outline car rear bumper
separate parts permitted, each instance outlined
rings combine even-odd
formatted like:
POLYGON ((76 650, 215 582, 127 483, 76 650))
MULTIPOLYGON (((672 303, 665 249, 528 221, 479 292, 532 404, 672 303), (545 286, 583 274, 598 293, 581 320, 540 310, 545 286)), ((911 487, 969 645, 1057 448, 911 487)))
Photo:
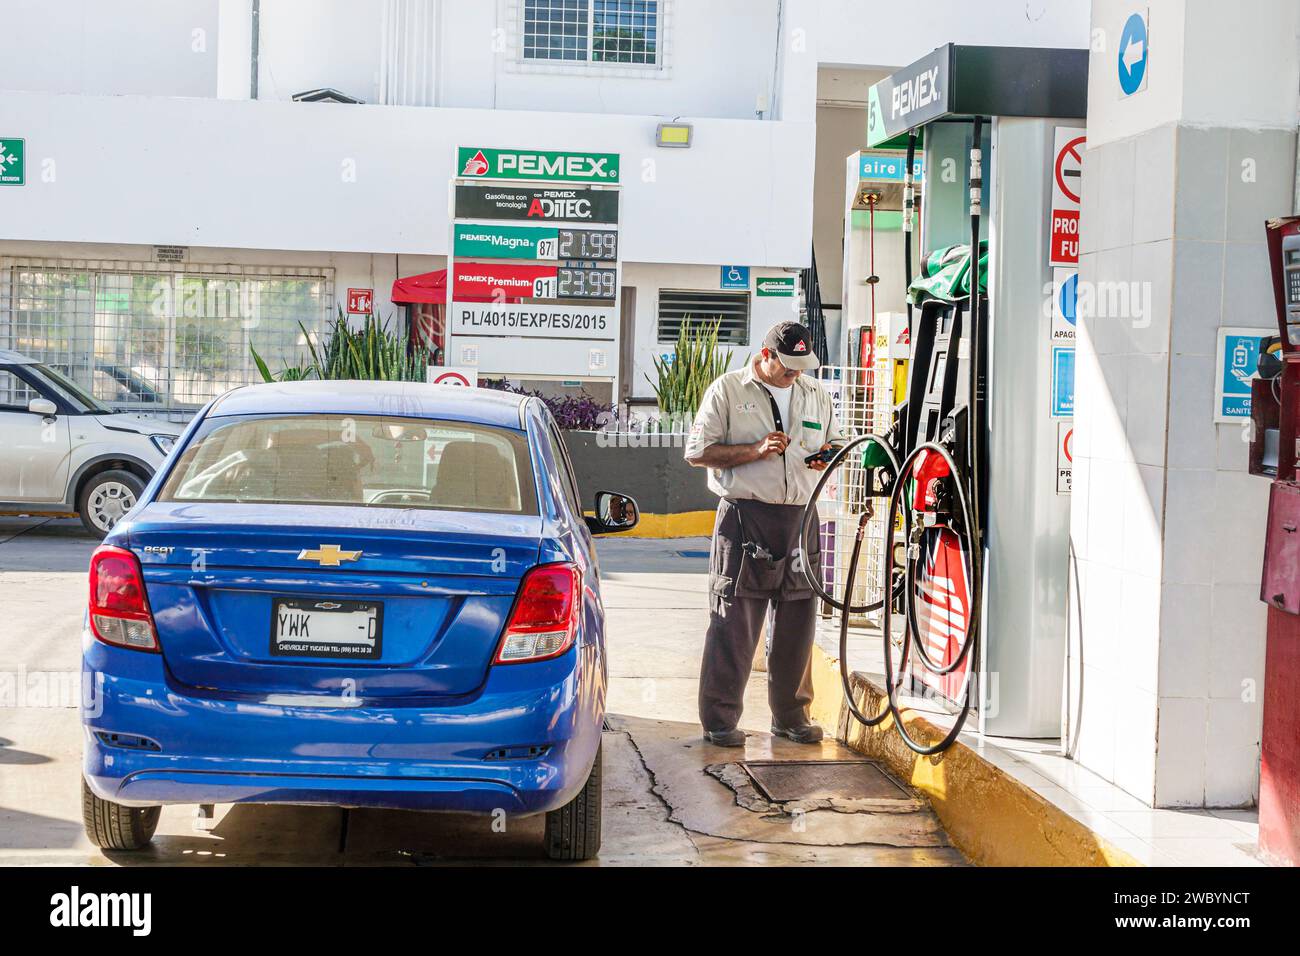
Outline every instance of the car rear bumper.
POLYGON ((604 710, 604 680, 594 646, 584 645, 553 661, 492 667, 481 694, 449 706, 333 706, 329 700, 311 699, 311 704, 209 698, 169 685, 161 655, 110 647, 86 638, 82 670, 92 689, 83 695, 84 775, 92 790, 103 798, 127 805, 254 802, 396 808, 524 815, 555 809, 573 798, 586 780, 599 743, 604 710))

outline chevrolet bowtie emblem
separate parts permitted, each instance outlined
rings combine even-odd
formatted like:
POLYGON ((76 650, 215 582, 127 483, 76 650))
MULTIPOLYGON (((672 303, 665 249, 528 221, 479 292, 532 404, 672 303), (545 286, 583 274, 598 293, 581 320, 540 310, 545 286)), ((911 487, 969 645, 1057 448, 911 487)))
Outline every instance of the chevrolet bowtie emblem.
POLYGON ((322 566, 338 567, 343 561, 355 561, 361 556, 362 552, 341 550, 337 544, 322 544, 318 549, 312 550, 305 549, 301 550, 298 556, 298 560, 316 561, 322 566))

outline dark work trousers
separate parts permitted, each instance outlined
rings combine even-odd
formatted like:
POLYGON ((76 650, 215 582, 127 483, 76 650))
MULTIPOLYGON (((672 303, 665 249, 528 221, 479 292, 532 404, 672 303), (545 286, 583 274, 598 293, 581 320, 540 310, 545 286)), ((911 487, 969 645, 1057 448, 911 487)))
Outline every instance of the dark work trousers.
POLYGON ((719 503, 710 553, 710 622, 705 640, 699 689, 699 713, 705 731, 724 731, 737 727, 743 708, 743 696, 770 603, 775 605, 772 639, 768 659, 768 695, 774 721, 787 728, 808 723, 807 708, 813 698, 810 667, 816 615, 816 600, 799 562, 809 561, 815 573, 820 573, 820 546, 815 525, 805 548, 800 548, 800 526, 804 507, 723 498, 719 503))

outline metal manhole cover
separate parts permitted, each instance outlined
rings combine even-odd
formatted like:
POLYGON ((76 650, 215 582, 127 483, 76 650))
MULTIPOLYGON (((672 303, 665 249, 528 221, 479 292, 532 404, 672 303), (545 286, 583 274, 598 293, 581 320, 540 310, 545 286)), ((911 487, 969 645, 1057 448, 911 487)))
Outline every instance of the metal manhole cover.
POLYGON ((797 761, 757 760, 741 764, 760 792, 773 803, 801 800, 834 799, 910 799, 911 795, 879 768, 875 762, 867 760, 845 760, 833 761, 819 760, 797 761))

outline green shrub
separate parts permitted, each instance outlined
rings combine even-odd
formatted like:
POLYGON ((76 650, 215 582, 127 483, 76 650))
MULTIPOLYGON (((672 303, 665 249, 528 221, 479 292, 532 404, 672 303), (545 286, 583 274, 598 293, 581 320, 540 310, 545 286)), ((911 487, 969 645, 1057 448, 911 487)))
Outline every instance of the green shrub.
POLYGON ((658 381, 646 377, 654 390, 661 415, 672 420, 682 420, 695 414, 709 385, 729 368, 731 356, 718 343, 720 321, 693 323, 688 316, 682 323, 671 361, 657 356, 654 360, 658 381))
POLYGON ((391 330, 373 314, 367 315, 361 329, 352 329, 341 307, 323 347, 319 349, 311 333, 300 323, 312 361, 309 365, 287 366, 274 375, 255 349, 250 348, 254 362, 265 381, 293 381, 313 378, 327 380, 426 381, 427 366, 433 364, 429 350, 419 347, 408 348, 406 336, 391 330))

